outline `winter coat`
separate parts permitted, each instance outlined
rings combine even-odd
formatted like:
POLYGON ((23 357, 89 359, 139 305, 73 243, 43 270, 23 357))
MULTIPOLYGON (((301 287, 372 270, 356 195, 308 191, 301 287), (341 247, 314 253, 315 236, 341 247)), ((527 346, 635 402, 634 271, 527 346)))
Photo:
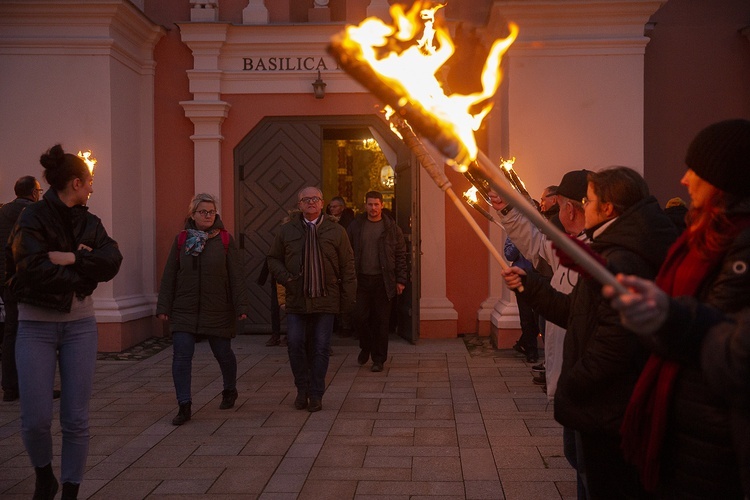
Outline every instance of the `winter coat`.
MULTIPOLYGON (((568 330, 564 342, 562 368, 555 397, 555 419, 563 425, 579 431, 618 436, 619 428, 634 385, 648 356, 647 350, 634 335, 621 325, 618 314, 601 295, 601 285, 590 278, 581 278, 569 295, 558 292, 535 276, 530 274, 524 283, 533 305, 545 318, 568 330)), ((654 278, 670 246, 677 237, 676 229, 664 214, 654 197, 649 197, 631 207, 596 234, 591 244, 592 249, 606 259, 608 269, 613 273, 632 274, 646 278, 654 278)))
POLYGON ((35 202, 27 198, 16 198, 16 199, 4 205, 0 206, 0 248, 2 251, 0 254, 0 290, 4 287, 5 279, 5 249, 11 232, 23 209, 35 202))
POLYGON ((280 226, 267 258, 270 271, 276 282, 285 287, 285 309, 287 313, 300 314, 323 313, 338 314, 352 309, 356 296, 356 276, 354 270, 354 258, 350 242, 343 227, 324 216, 317 229, 317 238, 322 256, 326 296, 311 298, 304 293, 304 277, 303 273, 304 253, 307 226, 301 213, 294 213, 289 222, 280 226))
MULTIPOLYGON (((660 493, 663 498, 742 498, 743 494, 739 489, 741 476, 744 482, 744 493, 750 496, 750 409, 747 405, 748 381, 744 382, 745 398, 743 403, 737 404, 737 392, 728 389, 739 384, 728 379, 723 380, 717 374, 739 368, 731 358, 741 353, 741 346, 732 343, 731 349, 740 349, 739 353, 730 351, 728 344, 721 348, 707 347, 701 364, 700 348, 706 329, 704 321, 688 322, 678 314, 671 314, 672 322, 668 323, 659 331, 653 348, 657 354, 680 362, 680 369, 674 386, 661 462, 660 493)), ((750 229, 746 229, 736 237, 719 265, 700 284, 696 298, 726 313, 734 313, 750 305, 750 229)), ((750 202, 746 201, 737 209, 738 213, 750 214, 750 202)))
MULTIPOLYGON (((236 334, 236 321, 240 315, 251 313, 247 290, 244 282, 239 252, 233 238, 229 234, 229 244, 226 249, 220 234, 208 239, 202 252, 196 256, 186 254, 184 246, 177 252, 179 233, 174 240, 162 276, 157 305, 156 314, 166 314, 169 318, 170 332, 187 332, 192 334, 225 338, 233 338, 236 334)), ((225 227, 217 213, 214 224, 207 232, 225 227)), ((196 229, 193 219, 188 219, 185 229, 196 229)))
MULTIPOLYGON (((380 265, 383 276, 385 288, 389 300, 393 299, 397 294, 396 284, 406 285, 408 280, 406 243, 402 231, 392 218, 384 215, 382 219, 384 226, 378 242, 378 252, 380 265)), ((367 223, 367 214, 358 214, 347 229, 355 255, 355 266, 357 273, 361 272, 362 225, 367 223)))
POLYGON ((73 297, 82 298, 91 295, 99 283, 113 279, 120 269, 122 255, 116 242, 109 237, 100 219, 88 211, 88 207, 80 205, 68 207, 59 198, 55 190, 50 189, 45 192, 43 199, 28 206, 21 213, 9 239, 9 244, 6 250, 6 272, 8 286, 18 302, 70 313, 73 297), (47 255, 49 251, 72 252, 76 258, 74 265, 57 265, 52 263, 47 255), (91 251, 78 249, 80 244, 90 247, 91 251))

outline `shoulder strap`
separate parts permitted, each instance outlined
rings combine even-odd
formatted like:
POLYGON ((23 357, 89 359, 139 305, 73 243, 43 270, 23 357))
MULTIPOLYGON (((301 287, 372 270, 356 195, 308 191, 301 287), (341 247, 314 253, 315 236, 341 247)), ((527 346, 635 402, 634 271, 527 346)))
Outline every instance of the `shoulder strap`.
POLYGON ((178 235, 177 240, 177 254, 176 254, 178 262, 179 262, 180 252, 184 245, 187 238, 187 232, 186 230, 182 230, 178 235))
POLYGON ((221 239, 225 249, 225 253, 228 254, 229 248, 230 237, 228 232, 224 229, 220 229, 220 233, 221 239))

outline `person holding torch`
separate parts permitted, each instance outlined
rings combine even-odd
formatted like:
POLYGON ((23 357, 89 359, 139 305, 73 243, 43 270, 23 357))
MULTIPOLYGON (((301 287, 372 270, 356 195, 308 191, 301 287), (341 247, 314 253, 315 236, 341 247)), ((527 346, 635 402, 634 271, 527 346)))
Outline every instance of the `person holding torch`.
MULTIPOLYGON (((636 336, 621 324, 617 313, 601 295, 601 285, 584 274, 569 294, 561 293, 539 278, 512 267, 502 272, 510 289, 522 287, 532 305, 547 319, 567 329, 563 350, 563 363, 555 397, 555 419, 564 426, 575 430, 585 466, 586 488, 589 499, 645 498, 647 494, 640 483, 636 469, 626 461, 620 448, 619 428, 635 382, 647 358, 647 352, 636 336)), ((588 174, 587 195, 581 200, 585 214, 585 232, 591 243, 590 249, 601 257, 610 271, 654 277, 677 233, 674 226, 661 209, 640 174, 627 167, 613 167, 588 174)))
POLYGON ((59 486, 51 465, 53 459, 51 424, 53 411, 52 398, 56 365, 59 361, 61 387, 60 420, 62 431, 61 478, 63 485, 62 499, 76 498, 86 465, 89 442, 88 414, 97 354, 97 329, 92 294, 99 283, 112 280, 119 271, 122 258, 117 243, 109 237, 100 219, 91 213, 86 205, 93 190, 93 171, 81 157, 64 152, 60 145, 55 145, 40 157, 40 162, 44 168, 44 177, 50 186, 41 200, 29 206, 22 212, 10 237, 6 253, 6 272, 7 282, 18 304, 18 330, 16 344, 16 356, 21 406, 21 435, 36 474, 34 499, 53 499, 59 486))

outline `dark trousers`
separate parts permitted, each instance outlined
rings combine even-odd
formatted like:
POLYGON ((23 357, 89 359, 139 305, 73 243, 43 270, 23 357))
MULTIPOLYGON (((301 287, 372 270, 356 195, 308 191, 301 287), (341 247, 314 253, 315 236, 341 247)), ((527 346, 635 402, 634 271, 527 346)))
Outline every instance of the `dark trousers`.
POLYGON ((388 299, 382 275, 366 275, 360 274, 357 278, 358 282, 356 304, 353 319, 355 328, 359 334, 360 348, 371 356, 373 363, 382 365, 388 358, 388 346, 389 328, 391 313, 391 300, 388 299))
POLYGON ((575 443, 581 445, 584 464, 586 487, 589 500, 614 500, 618 499, 627 500, 647 500, 653 497, 646 493, 641 483, 635 466, 626 462, 622 454, 619 435, 612 435, 601 433, 579 432, 580 442, 575 443))
POLYGON ((322 399, 325 389, 325 380, 329 363, 331 337, 335 315, 326 313, 313 313, 305 314, 287 313, 287 326, 288 354, 297 390, 301 393, 308 394, 310 398, 322 399))
POLYGON ((520 324, 522 333, 518 341, 520 345, 535 352, 537 348, 537 336, 539 332, 539 316, 532 308, 530 303, 524 294, 518 293, 516 297, 518 307, 520 324))
POLYGON ((18 325, 18 315, 17 302, 6 289, 2 288, 2 292, 5 312, 5 321, 4 334, 2 342, 2 357, 1 361, 2 369, 2 390, 10 392, 18 393, 18 380, 15 356, 15 348, 18 325))

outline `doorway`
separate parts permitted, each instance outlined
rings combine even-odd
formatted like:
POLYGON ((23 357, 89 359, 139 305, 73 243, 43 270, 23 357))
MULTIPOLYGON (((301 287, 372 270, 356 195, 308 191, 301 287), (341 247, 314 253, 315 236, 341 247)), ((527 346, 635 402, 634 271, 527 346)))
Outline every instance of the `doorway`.
MULTIPOLYGON (((417 340, 419 320, 419 280, 418 173, 416 160, 403 142, 392 133, 380 117, 373 115, 356 116, 282 117, 266 117, 243 138, 234 150, 236 231, 243 259, 245 282, 251 296, 251 313, 242 333, 272 333, 274 321, 273 289, 270 278, 263 283, 259 282, 266 256, 278 228, 296 207, 298 191, 308 185, 320 186, 327 204, 333 196, 341 196, 354 211, 363 209, 364 193, 371 189, 383 192, 386 204, 404 233, 409 253, 409 283, 403 294, 397 298, 397 333, 412 343, 417 340)), ((281 315, 281 330, 285 329, 281 315)))

